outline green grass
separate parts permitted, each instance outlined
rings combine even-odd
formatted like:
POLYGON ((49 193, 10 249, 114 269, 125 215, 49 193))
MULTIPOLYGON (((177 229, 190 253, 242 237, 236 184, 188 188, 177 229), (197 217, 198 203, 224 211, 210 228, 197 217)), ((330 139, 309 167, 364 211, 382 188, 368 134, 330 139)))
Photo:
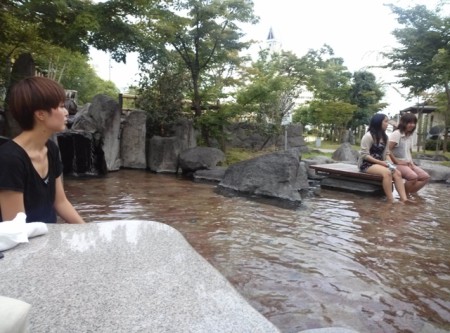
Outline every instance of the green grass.
MULTIPOLYGON (((259 156, 278 150, 274 147, 270 147, 262 150, 255 150, 240 148, 228 148, 226 154, 226 160, 224 165, 228 166, 237 162, 250 159, 259 156)), ((315 147, 315 142, 306 143, 312 152, 302 153, 302 159, 310 159, 315 157, 319 155, 324 156, 331 157, 333 153, 331 152, 322 152, 318 153, 313 151, 316 150, 325 149, 336 150, 341 144, 338 143, 322 141, 319 148, 315 147)), ((445 166, 450 167, 450 161, 444 161, 439 163, 440 164, 445 166)), ((352 145, 353 149, 359 151, 361 147, 358 145, 352 145)), ((425 151, 426 155, 433 155, 436 153, 433 151, 425 151)), ((418 153, 413 152, 413 157, 419 154, 424 154, 422 151, 418 153)), ((443 154, 450 159, 450 152, 443 154)))
POLYGON ((225 165, 230 165, 241 161, 250 159, 259 156, 275 151, 275 149, 274 148, 270 148, 261 150, 256 150, 240 148, 228 148, 225 154, 226 158, 225 163, 225 165))

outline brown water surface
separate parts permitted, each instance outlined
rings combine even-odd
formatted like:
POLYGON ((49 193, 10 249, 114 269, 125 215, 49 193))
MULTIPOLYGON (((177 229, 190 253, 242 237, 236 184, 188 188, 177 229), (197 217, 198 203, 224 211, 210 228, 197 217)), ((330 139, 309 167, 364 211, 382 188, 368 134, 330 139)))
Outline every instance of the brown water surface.
POLYGON ((285 209, 264 202, 238 197, 228 197, 215 193, 215 184, 200 184, 171 175, 154 174, 146 171, 122 170, 98 179, 65 179, 67 195, 87 222, 122 220, 151 220, 167 223, 181 232, 195 249, 220 271, 253 306, 284 332, 297 332, 304 329, 337 326, 352 328, 361 332, 450 332, 450 186, 443 184, 429 184, 422 192, 415 205, 388 204, 378 197, 364 197, 342 192, 322 190, 322 197, 305 198, 301 207, 296 209, 285 209))

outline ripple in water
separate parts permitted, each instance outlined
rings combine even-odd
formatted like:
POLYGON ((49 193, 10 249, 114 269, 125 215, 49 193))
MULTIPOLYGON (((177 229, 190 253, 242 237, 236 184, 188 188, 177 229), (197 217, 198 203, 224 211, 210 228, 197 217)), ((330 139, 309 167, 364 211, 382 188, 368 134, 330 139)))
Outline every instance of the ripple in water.
POLYGON ((298 209, 284 209, 276 206, 239 197, 228 197, 217 194, 213 185, 196 183, 170 175, 159 175, 144 171, 122 170, 98 179, 65 179, 67 195, 87 222, 122 220, 153 220, 166 223, 178 229, 199 253, 220 271, 252 305, 284 332, 296 332, 307 329, 334 326, 352 328, 360 332, 450 332, 450 211, 448 207, 449 186, 443 184, 431 184, 424 188, 415 206, 387 205, 380 197, 362 197, 348 193, 322 190, 322 197, 306 199, 298 209))

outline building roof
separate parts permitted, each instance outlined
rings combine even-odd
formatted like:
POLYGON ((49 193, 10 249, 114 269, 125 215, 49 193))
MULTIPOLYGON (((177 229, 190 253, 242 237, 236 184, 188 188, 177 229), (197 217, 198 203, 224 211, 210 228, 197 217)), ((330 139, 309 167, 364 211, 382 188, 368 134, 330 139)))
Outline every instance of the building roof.
POLYGON ((405 112, 410 112, 416 114, 420 112, 426 114, 431 113, 437 109, 437 107, 436 106, 426 105, 419 105, 421 104, 413 106, 412 106, 402 110, 400 110, 400 114, 407 113, 405 112))

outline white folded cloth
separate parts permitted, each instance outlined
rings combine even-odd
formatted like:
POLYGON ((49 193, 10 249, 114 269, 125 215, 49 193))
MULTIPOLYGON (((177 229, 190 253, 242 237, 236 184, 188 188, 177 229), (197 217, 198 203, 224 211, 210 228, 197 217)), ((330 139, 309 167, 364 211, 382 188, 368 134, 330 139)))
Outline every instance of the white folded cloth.
POLYGON ((26 223, 26 214, 21 212, 16 215, 16 217, 11 221, 0 222, 0 251, 4 251, 16 246, 20 243, 24 243, 28 242, 28 239, 37 236, 47 233, 48 229, 46 224, 42 222, 38 222, 26 223))

